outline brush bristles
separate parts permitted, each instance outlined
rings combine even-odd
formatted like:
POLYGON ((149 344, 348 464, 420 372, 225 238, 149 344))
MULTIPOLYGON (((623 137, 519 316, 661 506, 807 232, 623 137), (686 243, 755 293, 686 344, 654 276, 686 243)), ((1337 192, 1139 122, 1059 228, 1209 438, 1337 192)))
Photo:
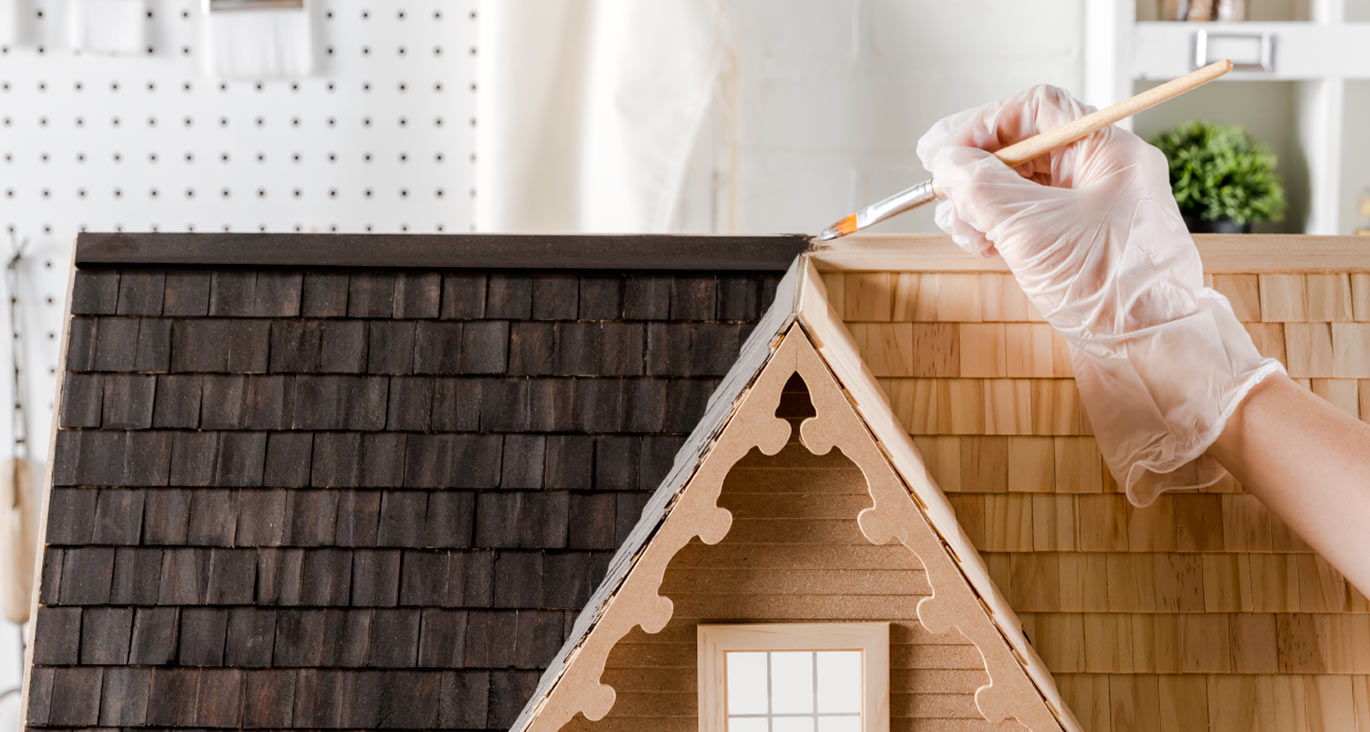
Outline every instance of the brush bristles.
POLYGON ((820 235, 820 240, 830 240, 851 234, 857 230, 857 218, 856 214, 851 214, 840 221, 825 229, 820 235))

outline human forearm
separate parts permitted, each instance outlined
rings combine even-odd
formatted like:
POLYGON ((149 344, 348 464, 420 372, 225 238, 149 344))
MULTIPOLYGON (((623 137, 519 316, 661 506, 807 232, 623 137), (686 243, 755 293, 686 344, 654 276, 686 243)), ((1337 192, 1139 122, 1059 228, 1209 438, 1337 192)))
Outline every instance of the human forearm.
POLYGON ((1208 451, 1244 486, 1364 593, 1370 594, 1370 426, 1348 415, 1281 374, 1272 374, 1250 391, 1208 451))

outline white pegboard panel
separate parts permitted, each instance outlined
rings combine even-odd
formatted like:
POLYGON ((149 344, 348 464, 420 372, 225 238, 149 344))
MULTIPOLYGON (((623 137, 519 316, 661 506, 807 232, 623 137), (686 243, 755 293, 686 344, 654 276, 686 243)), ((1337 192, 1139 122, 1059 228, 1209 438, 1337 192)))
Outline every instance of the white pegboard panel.
MULTIPOLYGON (((79 231, 322 232, 432 233, 470 231, 473 205, 478 0, 308 0, 316 62, 314 75, 292 79, 220 81, 204 73, 203 0, 145 0, 146 52, 130 56, 93 54, 68 47, 68 3, 100 0, 22 0, 18 42, 0 47, 0 255, 7 255, 11 235, 29 241, 18 301, 28 362, 28 420, 35 458, 44 461, 71 245, 79 231)), ((10 377, 8 348, 0 348, 0 410, 9 407, 10 377)), ((8 453, 9 420, 0 418, 0 449, 8 453)))

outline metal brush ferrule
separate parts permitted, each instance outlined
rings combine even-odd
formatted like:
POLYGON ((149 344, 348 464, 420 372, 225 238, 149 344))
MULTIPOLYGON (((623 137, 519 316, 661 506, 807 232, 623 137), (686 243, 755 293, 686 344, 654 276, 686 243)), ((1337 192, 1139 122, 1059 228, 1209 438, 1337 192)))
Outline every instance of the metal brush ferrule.
POLYGON ((933 181, 929 179, 890 196, 861 210, 857 215, 857 228, 862 229, 932 201, 936 198, 933 181))

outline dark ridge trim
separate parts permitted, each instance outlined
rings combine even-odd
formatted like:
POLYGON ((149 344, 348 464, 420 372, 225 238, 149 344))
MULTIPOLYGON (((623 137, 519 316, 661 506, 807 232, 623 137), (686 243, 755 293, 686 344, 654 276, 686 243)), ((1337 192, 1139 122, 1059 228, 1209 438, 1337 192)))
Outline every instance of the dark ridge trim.
POLYGON ((632 270, 785 271, 796 256, 810 248, 810 239, 804 235, 737 236, 733 235, 629 235, 399 234, 235 233, 155 233, 84 232, 77 235, 75 265, 216 265, 396 268, 547 269, 632 270))

